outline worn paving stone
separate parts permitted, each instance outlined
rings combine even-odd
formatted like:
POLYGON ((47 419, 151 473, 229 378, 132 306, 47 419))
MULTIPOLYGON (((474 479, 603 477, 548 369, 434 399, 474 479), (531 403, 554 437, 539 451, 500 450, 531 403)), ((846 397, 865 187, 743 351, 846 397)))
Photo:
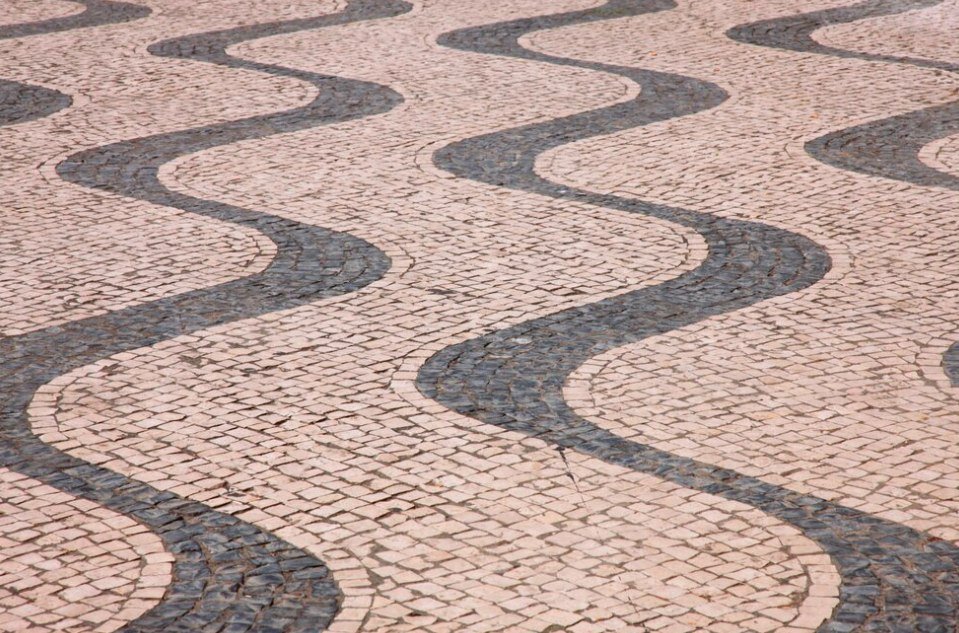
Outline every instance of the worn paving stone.
POLYGON ((168 0, 141 7, 91 0, 82 11, 26 6, 0 57, 0 75, 14 87, 4 103, 9 173, 1 198, 10 233, 2 281, 2 433, 0 622, 12 630, 245 631, 937 631, 955 628, 959 583, 954 494, 951 259, 953 63, 947 37, 920 15, 950 16, 955 2, 705 2, 561 0, 354 2, 332 5, 224 2, 220 12, 168 0))

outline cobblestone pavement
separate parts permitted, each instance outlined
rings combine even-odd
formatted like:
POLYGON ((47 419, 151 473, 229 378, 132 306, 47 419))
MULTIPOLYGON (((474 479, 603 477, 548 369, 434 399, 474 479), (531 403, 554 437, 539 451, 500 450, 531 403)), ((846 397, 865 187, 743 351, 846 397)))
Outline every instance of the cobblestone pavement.
POLYGON ((459 631, 576 632, 956 631, 959 624, 959 334, 959 226, 959 0, 283 0, 135 0, 0 0, 0 267, 0 632, 229 633, 459 631))

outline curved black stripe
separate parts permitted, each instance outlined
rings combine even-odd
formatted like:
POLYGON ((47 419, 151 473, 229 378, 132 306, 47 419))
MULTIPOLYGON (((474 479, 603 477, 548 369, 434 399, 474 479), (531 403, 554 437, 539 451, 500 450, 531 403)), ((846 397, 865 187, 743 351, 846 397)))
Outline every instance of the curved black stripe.
POLYGON ((72 15, 25 23, 4 25, 0 26, 0 39, 16 38, 88 27, 136 20, 150 15, 151 11, 148 7, 130 3, 107 0, 68 0, 84 6, 84 10, 72 15))
POLYGON ((29 121, 47 116, 72 105, 72 99, 66 94, 47 88, 4 79, 0 79, 0 126, 10 125, 29 121))
MULTIPOLYGON (((86 6, 83 12, 70 16, 18 24, 0 25, 0 39, 8 39, 121 22, 142 18, 150 14, 150 8, 134 4, 101 0, 73 0, 86 6)), ((67 95, 51 89, 9 80, 0 79, 0 126, 23 122, 47 116, 72 104, 72 99, 67 95)))
POLYGON ((923 58, 908 57, 841 49, 822 44, 812 39, 812 33, 822 27, 931 7, 940 4, 943 0, 866 0, 858 4, 789 16, 784 16, 736 26, 726 32, 727 37, 740 42, 760 46, 800 52, 822 54, 836 57, 888 62, 903 62, 922 67, 952 71, 959 70, 959 64, 923 58))
POLYGON ((411 9, 403 0, 352 0, 343 12, 319 17, 253 25, 168 40, 149 47, 153 54, 212 62, 232 68, 244 68, 307 81, 319 88, 319 95, 307 105, 282 112, 120 142, 74 154, 56 168, 65 180, 247 226, 267 235, 277 244, 278 253, 265 271, 232 282, 0 340, 0 464, 137 519, 157 533, 175 557, 174 580, 161 603, 123 630, 131 632, 262 631, 309 632, 325 629, 338 608, 341 595, 322 561, 237 518, 81 461, 40 442, 30 431, 26 409, 36 389, 55 377, 119 352, 148 346, 180 335, 357 290, 382 276, 391 264, 385 254, 359 238, 263 213, 169 191, 157 178, 157 169, 168 160, 214 146, 355 119, 387 111, 402 101, 400 95, 384 86, 233 58, 225 53, 225 46, 259 37, 397 15, 411 9))
POLYGON ((921 186, 934 186, 959 190, 959 177, 936 169, 920 160, 919 153, 924 146, 936 140, 959 133, 959 101, 956 101, 843 129, 806 142, 804 148, 809 155, 821 162, 840 169, 902 181, 921 186))
MULTIPOLYGON (((959 100, 838 130, 807 142, 804 147, 807 153, 821 162, 840 169, 921 185, 959 190, 959 176, 932 168, 918 158, 922 148, 933 141, 959 133, 959 100)), ((825 12, 817 12, 745 25, 730 30, 727 34, 735 39, 763 46, 827 55, 906 64, 913 66, 959 72, 959 64, 906 56, 879 55, 838 49, 817 44, 810 36, 813 30, 839 19, 845 22, 932 6, 942 0, 915 0, 911 2, 874 0, 825 12)), ((959 343, 955 343, 943 354, 942 367, 953 386, 959 386, 959 343)))
MULTIPOLYGON (((935 140, 959 134, 959 100, 877 120, 835 131, 805 143, 804 148, 808 154, 825 164, 841 169, 915 184, 959 190, 959 176, 932 168, 918 158, 922 148, 935 140)), ((842 57, 907 64, 912 66, 959 72, 959 64, 906 56, 881 55, 833 48, 816 43, 810 36, 815 29, 836 21, 850 22, 872 17, 938 5, 942 0, 915 0, 911 2, 875 0, 824 12, 809 13, 739 26, 726 33, 734 39, 762 46, 842 57)), ((942 367, 953 386, 959 386, 959 343, 955 343, 943 354, 942 367)))
MULTIPOLYGON (((923 146, 937 139, 959 133, 959 102, 952 102, 870 122, 836 131, 807 142, 804 147, 811 156, 824 163, 841 169, 903 181, 922 186, 937 186, 959 190, 959 178, 932 168, 919 160, 918 155, 923 146)), ((737 41, 765 47, 844 58, 907 64, 918 67, 957 72, 959 64, 937 60, 845 50, 823 45, 812 39, 812 33, 820 27, 931 7, 940 4, 942 0, 867 0, 855 5, 771 19, 737 26, 727 31, 727 36, 737 41)))
POLYGON ((448 33, 440 43, 465 50, 561 64, 622 75, 639 83, 643 89, 634 101, 546 122, 492 133, 450 145, 434 154, 435 164, 459 176, 561 199, 570 199, 655 217, 695 229, 709 244, 708 256, 698 268, 665 283, 526 322, 445 348, 427 360, 416 380, 420 391, 451 409, 487 423, 542 439, 562 450, 570 449, 693 489, 749 505, 798 528, 830 555, 842 578, 839 606, 821 631, 940 631, 952 626, 959 592, 959 549, 915 530, 818 498, 622 438, 578 416, 565 402, 562 391, 567 376, 585 361, 601 352, 807 287, 821 279, 830 266, 826 250, 803 236, 769 226, 576 189, 542 179, 533 172, 534 158, 546 149, 598 134, 609 133, 717 105, 725 95, 715 86, 687 77, 554 57, 522 49, 517 38, 534 30, 646 12, 672 6, 663 0, 613 0, 597 9, 490 25, 448 33))
POLYGON ((953 387, 959 387, 959 341, 952 345, 943 353, 942 366, 953 387))

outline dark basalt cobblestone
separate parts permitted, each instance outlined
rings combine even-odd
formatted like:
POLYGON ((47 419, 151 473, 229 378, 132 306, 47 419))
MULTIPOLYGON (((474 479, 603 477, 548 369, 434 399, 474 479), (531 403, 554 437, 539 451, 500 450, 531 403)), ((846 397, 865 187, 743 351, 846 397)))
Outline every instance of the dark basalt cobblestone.
MULTIPOLYGON (((959 548, 909 528, 818 498, 621 438, 576 415, 564 401, 562 389, 568 375, 589 358, 610 349, 808 287, 823 277, 830 265, 826 250, 800 235, 757 223, 724 219, 691 211, 573 189, 541 179, 532 169, 537 154, 562 144, 695 112, 721 103, 726 95, 716 86, 687 77, 554 57, 522 49, 517 38, 532 31, 671 8, 672 3, 654 0, 613 0, 600 8, 483 26, 447 33, 439 43, 472 52, 510 56, 619 74, 640 83, 642 90, 634 101, 550 121, 471 138, 443 148, 434 155, 434 163, 458 176, 562 199, 571 199, 666 220, 697 230, 709 244, 709 254, 700 267, 669 282, 530 321, 449 347, 432 356, 418 373, 418 389, 453 410, 491 424, 542 439, 562 450, 575 450, 611 463, 660 477, 676 484, 752 506, 795 526, 830 555, 841 576, 840 604, 820 631, 953 631, 959 606, 959 548)), ((791 32, 792 16, 782 27, 771 21, 764 28, 772 33, 791 32)))
MULTIPOLYGON (((129 21, 145 17, 151 13, 149 8, 134 4, 97 0, 75 0, 86 7, 83 12, 70 16, 26 23, 5 25, 0 26, 0 39, 8 39, 129 21)), ((71 105, 72 99, 67 95, 48 88, 0 79, 0 126, 20 123, 47 116, 71 105)))
MULTIPOLYGON (((402 101, 398 93, 379 85, 242 60, 226 55, 225 47, 245 40, 308 29, 397 15, 411 8, 401 0, 354 0, 340 13, 313 18, 260 24, 173 39, 153 45, 148 49, 156 55, 203 61, 308 81, 321 89, 312 103, 283 112, 122 142, 76 153, 58 166, 57 171, 67 181, 256 228, 277 244, 278 255, 263 272, 235 281, 1 340, 0 408, 0 464, 77 496, 84 497, 140 521, 157 533, 175 557, 173 582, 158 606, 122 629, 127 632, 264 631, 317 631, 325 629, 339 608, 341 596, 326 566, 317 558, 239 519, 71 457, 39 441, 30 431, 26 409, 36 389, 54 378, 113 354, 154 344, 184 334, 353 291, 383 276, 390 260, 372 245, 353 237, 250 210, 171 192, 157 180, 158 167, 171 159, 214 146, 363 117, 388 110, 402 101)), ((135 14, 125 4, 90 2, 89 7, 126 16, 135 14)))

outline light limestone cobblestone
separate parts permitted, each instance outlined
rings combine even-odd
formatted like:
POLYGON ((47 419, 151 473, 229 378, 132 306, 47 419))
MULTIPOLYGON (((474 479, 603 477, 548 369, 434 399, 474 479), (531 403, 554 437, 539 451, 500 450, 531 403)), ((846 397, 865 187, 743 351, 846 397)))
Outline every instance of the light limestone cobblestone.
POLYGON ((959 176, 959 136, 947 136, 924 146, 919 153, 920 160, 934 169, 947 173, 959 176))

